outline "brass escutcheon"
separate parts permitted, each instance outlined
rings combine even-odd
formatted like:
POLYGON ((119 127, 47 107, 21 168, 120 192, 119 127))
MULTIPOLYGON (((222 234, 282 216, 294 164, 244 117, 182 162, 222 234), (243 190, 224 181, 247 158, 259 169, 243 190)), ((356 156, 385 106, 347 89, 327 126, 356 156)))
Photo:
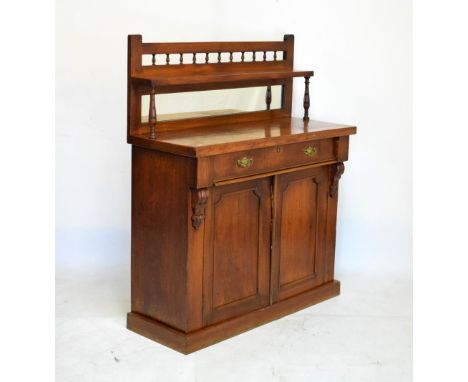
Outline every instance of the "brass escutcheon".
POLYGON ((316 147, 308 146, 303 150, 304 154, 310 157, 314 156, 317 152, 317 148, 316 147))
POLYGON ((253 161, 253 158, 244 157, 242 158, 237 160, 237 165, 240 167, 244 168, 248 168, 252 165, 253 161))

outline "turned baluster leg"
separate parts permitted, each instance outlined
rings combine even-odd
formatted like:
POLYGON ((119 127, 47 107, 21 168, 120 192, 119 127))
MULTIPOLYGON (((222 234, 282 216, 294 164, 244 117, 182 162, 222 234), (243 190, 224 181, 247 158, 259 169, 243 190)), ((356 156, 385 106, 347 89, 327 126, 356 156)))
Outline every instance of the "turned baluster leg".
POLYGON ((271 86, 267 86, 266 93, 265 102, 266 100, 266 109, 269 110, 270 110, 270 107, 272 99, 271 86))
POLYGON ((152 139, 156 139, 155 124, 156 126, 157 119, 156 115, 155 98, 155 88, 153 87, 150 94, 149 118, 150 134, 150 138, 152 139))
POLYGON ((304 121, 308 121, 309 120, 309 116, 308 111, 310 106, 309 87, 309 81, 310 77, 308 76, 305 77, 305 87, 303 103, 304 109, 304 115, 303 119, 304 121))

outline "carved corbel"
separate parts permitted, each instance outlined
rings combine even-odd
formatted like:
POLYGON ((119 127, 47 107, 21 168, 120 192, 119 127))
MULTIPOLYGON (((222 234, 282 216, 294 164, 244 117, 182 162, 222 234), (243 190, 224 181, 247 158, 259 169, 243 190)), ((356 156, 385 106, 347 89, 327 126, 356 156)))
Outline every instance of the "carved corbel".
POLYGON ((208 198, 208 189, 204 189, 194 190, 192 193, 192 208, 193 212, 191 220, 192 220, 192 225, 195 230, 198 230, 204 219, 205 213, 205 209, 207 204, 208 198))
POLYGON ((337 193, 338 189, 338 184, 341 177, 344 172, 345 168, 344 163, 342 162, 338 162, 335 166, 334 173, 330 186, 329 193, 330 197, 334 197, 337 193))

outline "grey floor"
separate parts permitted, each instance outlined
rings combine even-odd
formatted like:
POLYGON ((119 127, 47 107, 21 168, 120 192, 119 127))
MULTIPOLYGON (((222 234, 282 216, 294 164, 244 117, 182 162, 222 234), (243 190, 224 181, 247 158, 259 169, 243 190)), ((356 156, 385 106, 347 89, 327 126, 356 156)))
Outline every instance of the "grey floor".
POLYGON ((125 326, 125 317, 129 307, 129 271, 125 268, 111 268, 103 272, 57 270, 56 291, 56 377, 58 382, 117 381, 188 381, 193 382, 228 381, 356 381, 403 382, 412 380, 412 355, 411 279, 388 275, 342 274, 336 277, 342 281, 342 292, 340 296, 189 355, 185 356, 127 330, 125 326))

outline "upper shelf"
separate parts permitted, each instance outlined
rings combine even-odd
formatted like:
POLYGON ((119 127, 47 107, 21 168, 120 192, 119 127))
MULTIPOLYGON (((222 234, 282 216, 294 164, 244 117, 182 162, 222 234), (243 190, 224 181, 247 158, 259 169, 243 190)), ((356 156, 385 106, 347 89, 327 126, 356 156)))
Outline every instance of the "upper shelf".
POLYGON ((149 81, 155 86, 162 85, 188 85, 205 84, 230 83, 244 81, 286 79, 296 77, 311 77, 315 73, 312 71, 293 71, 289 70, 271 71, 225 72, 212 73, 208 74, 176 75, 158 74, 158 70, 143 70, 132 75, 132 79, 137 79, 149 81))

